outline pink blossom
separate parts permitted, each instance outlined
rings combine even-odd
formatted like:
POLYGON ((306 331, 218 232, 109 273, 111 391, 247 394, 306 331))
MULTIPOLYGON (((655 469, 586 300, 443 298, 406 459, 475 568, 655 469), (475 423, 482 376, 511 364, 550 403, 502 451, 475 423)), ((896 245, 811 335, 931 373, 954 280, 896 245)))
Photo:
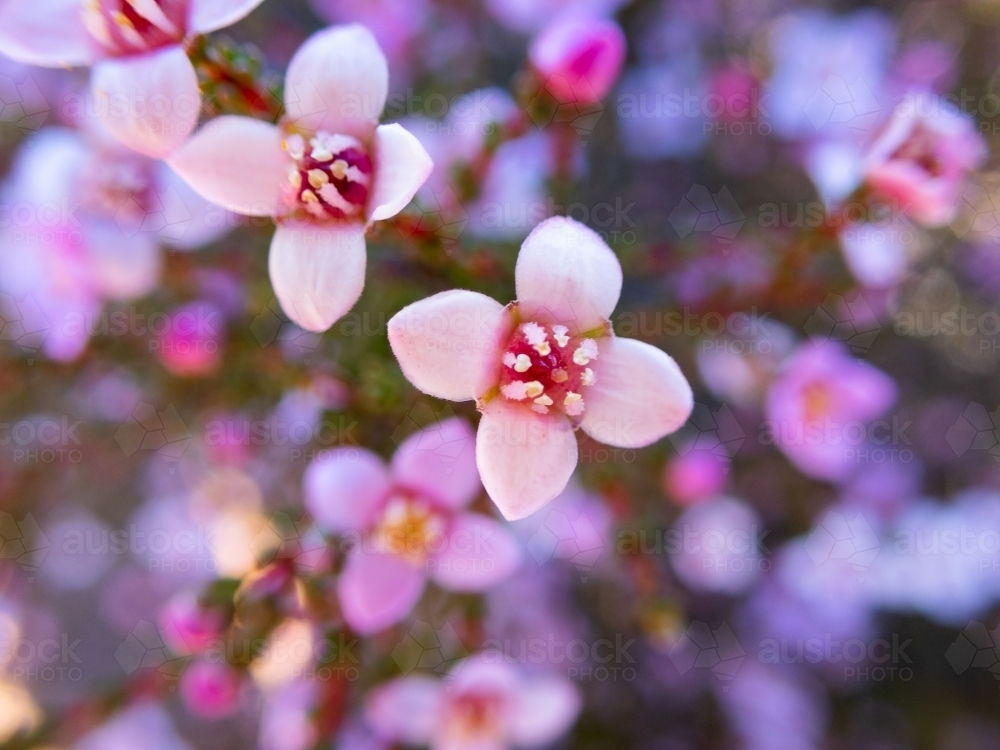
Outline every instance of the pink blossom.
POLYGON ((116 137, 131 148, 148 156, 163 157, 170 153, 193 131, 200 113, 201 99, 196 72, 182 45, 193 35, 211 32, 235 23, 253 10, 262 0, 10 0, 0 8, 0 52, 18 61, 46 67, 92 65, 90 92, 98 102, 101 120, 116 137))
POLYGON ((606 96, 619 75, 625 58, 626 42, 624 33, 615 21, 580 13, 568 13, 560 16, 547 25, 531 44, 528 54, 532 64, 543 80, 544 89, 559 102, 569 104, 594 104, 606 96))
POLYGON ((714 451, 691 446, 688 451, 673 458, 665 467, 663 474, 663 484, 668 495, 682 505, 692 505, 719 494, 726 486, 728 467, 728 457, 717 455, 714 451))
POLYGON ((400 445, 388 468, 379 456, 364 449, 334 449, 320 454, 307 469, 304 478, 305 503, 317 526, 324 531, 339 533, 352 548, 338 582, 338 594, 343 615, 354 631, 364 634, 380 631, 404 618, 418 601, 429 578, 442 587, 456 591, 481 591, 502 580, 516 568, 520 559, 518 544, 508 530, 487 516, 463 510, 481 489, 473 448, 474 437, 468 424, 460 418, 451 418, 414 434, 400 445))
POLYGON ((238 699, 242 680, 241 675, 227 664, 203 661, 197 661, 185 669, 180 678, 179 691, 184 704, 191 713, 206 718, 217 719, 232 715, 239 707, 238 699))
POLYGON ((168 163, 203 197, 244 215, 273 217, 278 225, 270 247, 269 269, 276 296, 286 314, 307 331, 324 331, 352 307, 363 290, 366 264, 364 232, 373 222, 390 218, 405 207, 432 170, 432 162, 418 140, 398 124, 377 125, 388 95, 388 63, 370 32, 360 25, 335 26, 311 35, 299 49, 288 66, 285 94, 286 118, 277 126, 241 116, 220 116, 206 125, 171 156, 168 163))
POLYGON ((573 431, 578 426, 596 440, 622 448, 645 447, 682 426, 693 408, 692 390, 675 362, 661 350, 637 340, 614 337, 609 320, 621 294, 622 270, 613 252, 594 231, 570 219, 556 216, 539 224, 522 245, 515 271, 518 300, 505 307, 485 295, 464 290, 445 291, 404 308, 388 322, 389 341, 405 375, 421 392, 453 401, 475 400, 482 415, 477 436, 477 462, 485 489, 507 519, 514 520, 533 513, 562 492, 576 466, 579 452, 573 431))
POLYGON ((501 750, 512 747, 531 748, 549 744, 564 734, 574 723, 582 707, 580 691, 575 684, 562 677, 546 676, 526 678, 510 664, 493 662, 488 656, 478 655, 456 664, 447 677, 447 683, 429 677, 411 676, 397 678, 375 689, 367 699, 365 710, 367 720, 379 736, 389 741, 411 745, 429 745, 432 750, 501 750))
POLYGON ((770 388, 766 402, 766 411, 771 439, 801 471, 816 478, 838 481, 846 479, 856 466, 856 452, 866 446, 868 423, 883 414, 897 398, 897 388, 892 378, 870 364, 854 359, 842 344, 831 342, 803 344, 788 360, 770 388))
POLYGON ((221 361, 221 341, 223 334, 223 315, 213 304, 200 301, 178 307, 167 316, 168 326, 151 344, 157 356, 168 371, 179 376, 197 376, 209 374, 216 370, 221 361))
POLYGON ((413 40, 420 34, 429 10, 428 0, 367 0, 361 3, 354 0, 310 0, 310 5, 320 17, 331 23, 358 23, 370 29, 387 56, 394 71, 405 63, 413 40))
POLYGON ((918 93, 909 97, 896 108, 866 155, 864 169, 868 185, 879 194, 900 204, 900 210, 925 226, 934 227, 946 224, 955 217, 959 198, 969 173, 981 165, 986 155, 985 141, 975 129, 973 121, 939 98, 918 93))
POLYGON ((221 637, 224 624, 222 615, 220 611, 203 607, 198 601, 197 597, 191 590, 183 590, 176 594, 165 604, 160 613, 159 627, 163 640, 175 654, 186 655, 202 653, 221 637))
POLYGON ((497 21, 510 29, 525 33, 536 32, 558 15, 573 11, 605 16, 613 14, 619 7, 625 4, 628 0, 487 0, 485 4, 487 9, 497 21))

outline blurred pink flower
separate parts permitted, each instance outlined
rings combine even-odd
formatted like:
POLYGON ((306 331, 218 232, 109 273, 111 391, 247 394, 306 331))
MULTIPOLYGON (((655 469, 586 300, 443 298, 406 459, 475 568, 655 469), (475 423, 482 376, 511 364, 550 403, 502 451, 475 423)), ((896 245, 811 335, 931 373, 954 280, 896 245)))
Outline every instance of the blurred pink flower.
POLYGON ((179 679, 179 692, 185 706, 192 714, 206 718, 217 719, 232 715, 239 707, 238 699, 241 685, 243 681, 241 675, 227 664, 203 661, 197 661, 186 668, 179 679))
POLYGON ((692 505, 719 494, 726 487, 728 470, 727 458, 718 455, 711 450, 701 449, 693 447, 686 452, 676 456, 666 464, 663 474, 663 485, 668 495, 682 505, 692 505))
POLYGON ((177 308, 167 316, 168 326, 151 345, 155 346, 155 353, 166 369, 176 376, 198 376, 210 374, 216 370, 221 361, 224 318, 221 312, 211 303, 196 301, 177 308))
POLYGON ((543 88, 559 102, 569 104, 594 104, 606 96, 617 79, 625 59, 626 41, 623 31, 613 20, 585 14, 571 12, 560 16, 547 25, 533 41, 529 50, 530 61, 543 80, 543 88))
POLYGON ((46 67, 93 65, 90 85, 103 123, 116 137, 131 148, 149 156, 163 157, 172 152, 193 130, 200 114, 201 98, 196 72, 182 45, 189 36, 208 33, 233 24, 251 12, 262 0, 8 0, 0 9, 0 52, 18 61, 46 67))
POLYGON ((972 119, 957 111, 954 106, 937 97, 924 94, 912 94, 895 108, 889 120, 872 145, 865 158, 864 167, 867 183, 879 194, 900 204, 899 210, 925 226, 934 227, 948 223, 955 217, 959 197, 970 172, 981 165, 986 155, 985 141, 976 130, 972 119))
POLYGON ((803 344, 788 360, 770 388, 766 402, 767 427, 770 431, 770 438, 802 472, 817 478, 835 481, 845 480, 857 465, 855 453, 867 445, 868 423, 883 414, 897 398, 897 387, 892 378, 870 364, 854 359, 842 344, 831 342, 803 344))
POLYGON ((388 468, 379 456, 365 449, 343 448, 323 452, 309 465, 304 476, 305 503, 319 529, 340 534, 352 546, 338 583, 338 594, 343 615, 353 630, 364 635, 380 631, 404 618, 419 600, 428 577, 446 589, 457 591, 481 591, 507 577, 520 563, 520 549, 509 531, 488 516, 463 510, 480 491, 481 484, 476 467, 471 427, 461 418, 451 418, 412 435, 400 445, 388 468))
POLYGON ((512 665, 494 662, 482 654, 455 664, 445 682, 430 677, 408 676, 395 679, 375 689, 368 698, 365 709, 367 720, 379 736, 389 741, 411 745, 428 745, 434 750, 499 750, 512 747, 531 748, 547 745, 566 733, 574 723, 582 707, 580 691, 575 684, 564 678, 545 676, 525 678, 512 665))
POLYGON ((420 34, 429 10, 428 0, 365 0, 361 2, 354 0, 310 0, 310 5, 319 16, 331 24, 358 23, 370 29, 387 57, 393 70, 404 65, 413 39, 420 34))
POLYGON ((578 461, 578 448, 573 430, 578 426, 596 440, 623 448, 645 447, 682 426, 693 408, 692 390, 674 360, 657 348, 634 339, 615 338, 608 320, 618 301, 623 273, 613 252, 594 231, 572 220, 558 216, 541 223, 522 244, 515 271, 518 300, 505 307, 485 295, 465 290, 446 291, 408 306, 388 321, 389 341, 405 375, 420 390, 434 397, 457 401, 475 400, 482 415, 477 436, 477 462, 486 490, 508 520, 532 514, 563 491, 578 461))
POLYGON ((496 20, 510 29, 524 33, 536 32, 558 15, 571 11, 606 16, 613 14, 619 7, 625 4, 628 0, 486 0, 486 7, 496 20))
POLYGON ((173 652, 179 655, 199 654, 205 651, 221 637, 224 623, 220 611, 202 607, 193 591, 183 589, 168 600, 161 610, 159 620, 159 629, 165 643, 173 652))
POLYGON ((291 59, 286 78, 284 119, 278 126, 241 116, 222 116, 209 122, 170 157, 169 163, 200 195, 239 214, 274 217, 278 225, 270 246, 269 269, 274 291, 285 313, 304 329, 323 332, 352 307, 363 290, 366 262, 364 233, 367 226, 400 213, 430 173, 433 163, 418 140, 398 124, 377 125, 387 99, 388 77, 387 62, 370 31, 359 25, 331 27, 310 36, 291 59))

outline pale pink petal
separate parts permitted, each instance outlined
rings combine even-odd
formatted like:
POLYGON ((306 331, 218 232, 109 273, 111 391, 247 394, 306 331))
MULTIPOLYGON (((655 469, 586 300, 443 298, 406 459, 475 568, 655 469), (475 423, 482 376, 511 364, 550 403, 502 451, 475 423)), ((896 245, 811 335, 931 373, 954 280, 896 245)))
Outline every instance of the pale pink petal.
POLYGON ((382 739, 409 745, 425 745, 429 743, 438 721, 444 697, 444 687, 442 681, 426 676, 412 675, 391 680, 372 691, 365 702, 365 717, 367 722, 382 739))
POLYGON ((455 664, 449 671, 451 694, 460 695, 467 692, 474 693, 485 692, 492 693, 505 698, 510 697, 521 687, 519 672, 510 664, 496 659, 496 656, 481 652, 455 664))
POLYGON ((374 142, 375 173, 372 193, 369 199, 369 217, 371 221, 384 220, 396 215, 407 205, 429 176, 433 168, 433 162, 420 141, 402 126, 394 123, 376 128, 374 142))
POLYGON ((304 504, 317 526, 324 531, 337 532, 368 529, 391 489, 391 478, 384 462, 377 454, 362 448, 337 448, 321 452, 309 465, 303 475, 304 504))
POLYGON ((388 90, 388 70, 386 60, 372 33, 360 24, 332 26, 313 34, 299 49, 289 63, 285 84, 286 117, 298 128, 308 131, 322 130, 354 136, 366 141, 370 138, 384 108, 388 90))
POLYGON ((414 386, 423 392, 436 397, 456 401, 472 400, 483 395, 498 382, 502 347, 505 343, 513 324, 511 317, 498 302, 480 293, 463 290, 452 290, 437 294, 407 306, 391 318, 388 324, 388 337, 394 353, 404 374, 414 386))
POLYGON ((282 186, 287 179, 289 160, 282 149, 280 130, 273 125, 246 117, 226 115, 212 119, 167 159, 168 164, 203 198, 240 214, 254 216, 272 216, 276 213, 282 186))
POLYGON ((864 286, 877 289, 884 289, 895 285, 904 277, 909 264, 909 256, 919 250, 915 228, 902 221, 895 221, 892 226, 882 226, 870 224, 862 224, 849 227, 841 231, 839 237, 845 261, 853 276, 864 286))
POLYGON ((562 415, 540 415, 521 405, 497 395, 485 406, 477 435, 477 461, 484 486, 491 498, 508 520, 516 520, 530 515, 561 493, 577 465, 578 452, 576 436, 568 419, 562 415))
POLYGON ((619 299, 622 283, 622 270, 614 253, 594 231, 576 221, 563 217, 553 217, 539 224, 524 241, 517 260, 515 272, 517 295, 522 319, 564 324, 575 334, 601 328, 610 317, 619 299))
POLYGON ((556 677, 545 677, 532 680, 519 688, 514 696, 515 705, 512 709, 509 730, 512 743, 521 747, 536 747, 549 744, 568 731, 574 724, 582 708, 582 698, 579 688, 567 679, 556 677))
POLYGON ((596 376, 595 384, 587 388, 581 426, 586 433, 602 443, 624 448, 644 447, 675 431, 686 422, 693 408, 693 395, 689 384, 675 361, 660 349, 633 339, 613 337, 598 339, 599 357, 591 364, 596 376))
POLYGON ((478 513, 462 513, 454 518, 445 543, 445 548, 428 561, 428 572, 431 578, 442 587, 454 591, 468 592, 485 590, 509 577, 519 565, 521 557, 519 546, 515 538, 507 528, 491 518, 478 513))
POLYGON ((162 253, 153 236, 142 233, 127 235, 117 223, 110 221, 87 220, 84 225, 86 229, 88 259, 96 287, 103 297, 114 300, 128 300, 140 298, 154 290, 159 282, 162 265, 162 253))
POLYGON ((475 436, 466 419, 455 417, 440 422, 419 431, 408 437, 399 447, 393 457, 391 465, 393 475, 397 484, 415 491, 436 501, 443 506, 454 509, 460 509, 469 503, 482 488, 475 457, 475 436))
POLYGON ((284 223, 278 227, 272 240, 269 258, 270 277, 276 295, 284 311, 293 321, 306 330, 318 332, 325 331, 354 306, 364 288, 366 261, 364 231, 361 225, 321 225, 298 221, 284 223))
POLYGON ((92 68, 91 91, 96 101, 101 121, 114 136, 131 149, 155 158, 165 158, 194 132, 200 111, 201 99, 196 73, 183 48, 178 45, 172 45, 149 53, 100 61, 92 68))
POLYGON ((0 5, 0 53, 12 59, 25 64, 47 67, 59 67, 89 64, 100 56, 97 44, 82 22, 80 0, 8 0, 0 5))
POLYGON ((360 635, 369 635, 385 629, 405 618, 419 600, 425 586, 425 578, 423 570, 394 555, 356 548, 348 557, 338 582, 338 592, 342 613, 349 626, 360 635))
POLYGON ((264 1, 262 0, 189 0, 189 8, 188 31, 204 34, 232 25, 246 16, 264 1))

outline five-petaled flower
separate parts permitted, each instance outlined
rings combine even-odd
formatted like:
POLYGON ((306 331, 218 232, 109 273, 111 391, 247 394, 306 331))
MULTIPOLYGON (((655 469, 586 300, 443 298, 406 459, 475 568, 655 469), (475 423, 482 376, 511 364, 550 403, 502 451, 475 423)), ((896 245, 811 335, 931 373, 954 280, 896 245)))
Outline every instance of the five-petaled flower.
POLYGON ((566 678, 553 675, 538 675, 527 677, 497 654, 487 653, 456 663, 445 681, 419 675, 401 677, 381 685, 367 699, 365 709, 366 718, 380 739, 407 745, 428 746, 434 750, 503 750, 510 747, 529 748, 545 746, 555 741, 573 725, 582 707, 581 691, 566 678))
POLYGON ((457 401, 475 399, 482 414, 477 437, 477 462, 486 490, 508 520, 530 515, 561 492, 577 465, 578 450, 573 428, 578 426, 597 441, 625 448, 644 447, 681 427, 694 407, 691 388, 675 362, 660 349, 636 340, 615 337, 609 319, 621 294, 622 270, 613 252, 594 231, 572 220, 558 216, 539 224, 522 245, 515 269, 517 301, 505 307, 487 296, 467 290, 445 291, 406 307, 388 322, 389 341, 405 375, 418 389, 432 396, 457 401))
POLYGON ((207 33, 231 25, 251 12, 263 0, 10 0, 0 7, 0 52, 22 63, 48 67, 92 65, 91 88, 101 119, 110 132, 135 151, 159 158, 165 157, 193 132, 202 106, 197 74, 182 45, 191 35, 207 33))
POLYGON ((173 154, 168 163, 203 197, 243 215, 273 217, 279 226, 271 242, 269 265, 271 280, 282 308, 300 327, 323 332, 352 307, 363 290, 366 264, 364 229, 373 222, 388 219, 404 208, 430 173, 433 163, 417 139, 398 124, 377 125, 387 98, 388 73, 386 60, 370 32, 360 25, 336 26, 313 34, 294 55, 287 70, 285 96, 286 115, 278 126, 241 116, 223 116, 212 120, 173 154))
POLYGON ((338 582, 338 595, 343 617, 355 632, 367 635, 384 629, 404 618, 418 601, 429 578, 444 588, 455 591, 481 591, 505 579, 518 565, 520 558, 518 543, 504 526, 484 515, 463 510, 481 489, 473 447, 474 436, 468 423, 459 418, 452 418, 417 432, 401 444, 388 468, 379 456, 365 449, 343 448, 323 452, 311 463, 304 476, 305 503, 319 529, 338 534, 351 549, 338 582))

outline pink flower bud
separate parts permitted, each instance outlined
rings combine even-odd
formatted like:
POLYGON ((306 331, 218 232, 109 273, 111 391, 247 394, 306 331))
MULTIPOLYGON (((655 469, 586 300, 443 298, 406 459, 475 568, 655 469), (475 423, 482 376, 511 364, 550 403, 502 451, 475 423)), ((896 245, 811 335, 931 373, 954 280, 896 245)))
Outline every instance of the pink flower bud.
POLYGON ((182 591, 171 598, 160 612, 160 628, 163 638, 167 645, 174 653, 184 655, 202 653, 220 636, 223 626, 221 613, 217 610, 204 608, 197 602, 197 598, 191 591, 182 591))
POLYGON ((242 682, 241 675, 226 664, 199 661, 194 663, 185 670, 181 676, 179 684, 180 695, 187 709, 193 714, 206 718, 216 719, 225 717, 234 713, 238 707, 239 690, 242 682))
POLYGON ((626 42, 624 33, 614 21, 585 15, 564 14, 548 24, 532 42, 529 52, 531 63, 542 78, 545 90, 561 103, 594 104, 608 93, 618 76, 625 58, 626 42))

